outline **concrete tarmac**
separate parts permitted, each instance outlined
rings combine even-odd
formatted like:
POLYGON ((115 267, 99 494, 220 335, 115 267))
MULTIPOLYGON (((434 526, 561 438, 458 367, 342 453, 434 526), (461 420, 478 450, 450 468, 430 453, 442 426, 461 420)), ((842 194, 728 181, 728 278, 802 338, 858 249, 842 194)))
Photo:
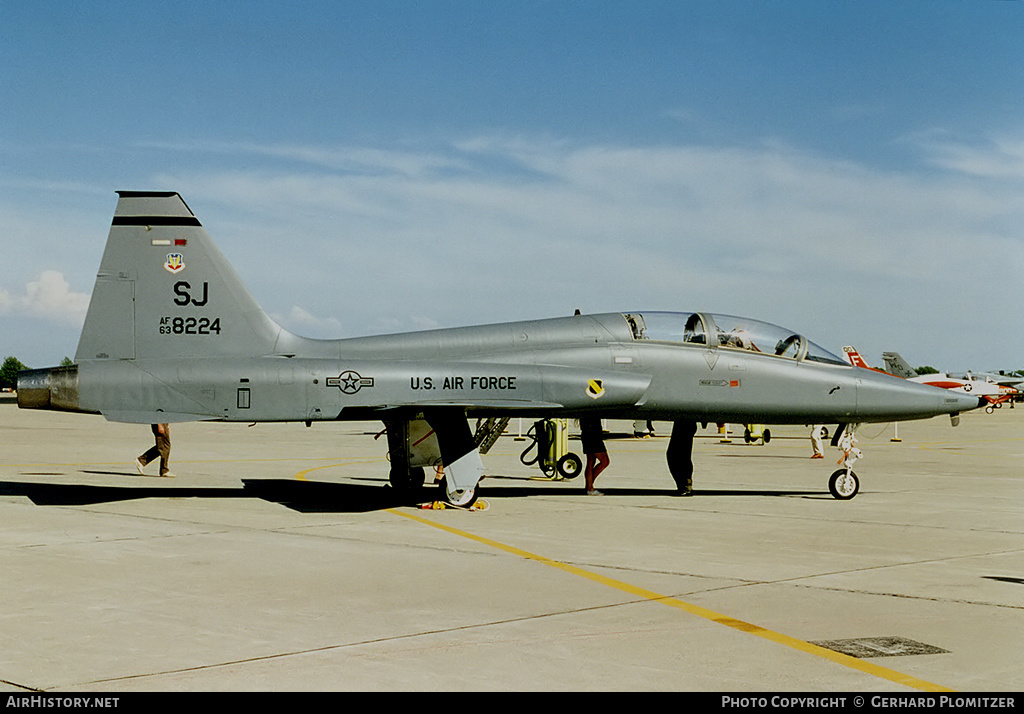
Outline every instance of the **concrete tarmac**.
MULTIPOLYGON (((386 442, 377 423, 172 425, 172 479, 138 475, 132 459, 153 444, 149 427, 110 423, 96 416, 24 411, 4 401, 0 416, 0 692, 46 691, 605 690, 904 692, 943 690, 1009 692, 1024 690, 1024 408, 965 414, 955 430, 946 418, 900 424, 896 443, 893 425, 865 425, 859 432, 861 493, 848 502, 832 499, 826 487, 838 453, 813 461, 806 427, 772 427, 770 444, 722 443, 715 427, 699 430, 694 453, 696 496, 675 498, 665 461, 668 424, 652 439, 610 438, 611 465, 597 483, 605 496, 585 496, 582 481, 538 481, 539 469, 521 464, 517 420, 484 458, 488 476, 480 489, 488 510, 428 510, 394 501, 387 486, 386 442)), ((611 422, 612 432, 632 431, 628 422, 611 422)))

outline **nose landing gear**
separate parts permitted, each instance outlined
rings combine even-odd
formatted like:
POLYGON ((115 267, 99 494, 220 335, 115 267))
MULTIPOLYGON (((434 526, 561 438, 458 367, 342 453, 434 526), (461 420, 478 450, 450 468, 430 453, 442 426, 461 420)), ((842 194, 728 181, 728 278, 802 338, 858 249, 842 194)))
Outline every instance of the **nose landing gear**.
POLYGON ((856 496, 859 491, 859 479, 852 469, 853 464, 863 456, 862 451, 856 447, 856 441, 855 434, 857 425, 848 423, 838 438, 837 446, 844 453, 839 462, 843 467, 833 472, 829 480, 829 490, 835 499, 848 500, 856 496))

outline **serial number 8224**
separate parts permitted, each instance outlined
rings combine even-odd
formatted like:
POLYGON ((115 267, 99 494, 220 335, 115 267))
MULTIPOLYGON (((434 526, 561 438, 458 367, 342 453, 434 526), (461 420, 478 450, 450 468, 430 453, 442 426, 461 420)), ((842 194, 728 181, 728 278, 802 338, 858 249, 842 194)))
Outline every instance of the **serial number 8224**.
POLYGON ((199 318, 191 317, 161 317, 159 328, 159 334, 188 335, 219 335, 221 331, 221 323, 220 318, 211 319, 204 317, 199 318))

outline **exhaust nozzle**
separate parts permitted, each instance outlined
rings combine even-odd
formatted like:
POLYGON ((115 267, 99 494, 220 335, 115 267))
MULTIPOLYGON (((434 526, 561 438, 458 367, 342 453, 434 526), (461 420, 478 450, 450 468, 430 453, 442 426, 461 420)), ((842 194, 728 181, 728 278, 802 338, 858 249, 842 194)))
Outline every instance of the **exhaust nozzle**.
POLYGON ((70 366, 19 371, 17 378, 17 401, 20 408, 79 412, 79 390, 78 365, 70 366))

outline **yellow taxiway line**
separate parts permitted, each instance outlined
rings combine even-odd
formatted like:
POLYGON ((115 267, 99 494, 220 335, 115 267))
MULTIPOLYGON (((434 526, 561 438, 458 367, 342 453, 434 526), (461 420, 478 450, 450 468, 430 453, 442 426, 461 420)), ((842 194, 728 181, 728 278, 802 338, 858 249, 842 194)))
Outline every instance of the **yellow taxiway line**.
POLYGON ((669 606, 709 621, 747 633, 882 679, 921 691, 940 692, 953 690, 856 658, 701 607, 627 583, 480 536, 411 513, 389 508, 388 512, 528 560, 534 561, 643 599, 669 606))

